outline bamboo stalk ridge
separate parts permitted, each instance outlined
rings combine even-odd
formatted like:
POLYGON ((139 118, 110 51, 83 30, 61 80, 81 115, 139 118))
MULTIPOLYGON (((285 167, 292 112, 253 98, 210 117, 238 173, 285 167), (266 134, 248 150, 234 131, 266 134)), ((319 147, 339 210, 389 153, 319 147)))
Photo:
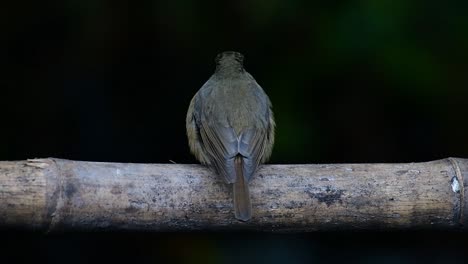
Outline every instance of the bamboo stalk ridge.
POLYGON ((15 228, 48 231, 93 230, 174 231, 211 230, 300 231, 345 230, 444 229, 465 230, 468 223, 468 201, 464 193, 468 182, 468 159, 452 158, 420 163, 372 164, 263 165, 250 183, 253 217, 249 222, 237 221, 233 215, 231 187, 205 167, 198 165, 111 163, 77 161, 50 158, 21 161, 0 161, 0 228, 15 228))

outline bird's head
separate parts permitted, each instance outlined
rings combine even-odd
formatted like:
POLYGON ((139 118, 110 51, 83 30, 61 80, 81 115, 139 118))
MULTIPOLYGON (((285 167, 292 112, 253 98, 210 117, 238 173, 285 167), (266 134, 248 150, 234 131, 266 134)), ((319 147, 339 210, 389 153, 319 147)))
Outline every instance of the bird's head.
POLYGON ((227 51, 220 53, 216 56, 215 60, 216 64, 216 71, 242 71, 243 69, 243 65, 244 57, 241 53, 233 51, 227 51))

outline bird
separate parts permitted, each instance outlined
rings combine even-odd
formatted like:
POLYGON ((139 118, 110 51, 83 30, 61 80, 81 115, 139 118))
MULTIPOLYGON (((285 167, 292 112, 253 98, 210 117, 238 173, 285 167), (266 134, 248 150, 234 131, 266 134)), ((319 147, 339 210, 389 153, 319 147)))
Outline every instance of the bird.
POLYGON ((218 54, 215 59, 216 68, 212 75, 193 97, 188 108, 186 119, 186 130, 190 150, 197 160, 210 168, 228 184, 232 184, 233 192, 234 214, 236 219, 246 222, 252 218, 252 209, 248 184, 260 165, 268 160, 271 155, 274 143, 275 133, 275 123, 270 99, 262 88, 251 75, 243 68, 244 57, 241 53, 233 51, 226 51, 218 54))

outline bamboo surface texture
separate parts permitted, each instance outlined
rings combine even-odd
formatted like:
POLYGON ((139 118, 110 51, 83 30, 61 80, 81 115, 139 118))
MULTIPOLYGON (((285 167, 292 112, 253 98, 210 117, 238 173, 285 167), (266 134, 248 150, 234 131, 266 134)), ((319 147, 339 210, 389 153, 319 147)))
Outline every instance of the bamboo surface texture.
POLYGON ((49 231, 98 230, 182 231, 203 230, 307 231, 335 230, 466 229, 468 222, 468 201, 464 194, 468 181, 468 159, 452 158, 420 163, 382 164, 325 164, 303 165, 263 165, 250 183, 253 218, 247 222, 240 222, 234 218, 232 204, 232 188, 206 168, 199 165, 110 163, 75 161, 50 158, 22 161, 0 161, 0 227, 49 231))

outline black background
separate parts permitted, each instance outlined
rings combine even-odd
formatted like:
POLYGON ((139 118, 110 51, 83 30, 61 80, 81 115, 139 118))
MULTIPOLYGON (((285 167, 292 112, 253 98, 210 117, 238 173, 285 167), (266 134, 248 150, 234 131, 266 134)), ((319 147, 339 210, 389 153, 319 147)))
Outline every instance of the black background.
MULTIPOLYGON (((38 157, 54 157, 78 160, 149 163, 196 163, 189 152, 185 136, 185 115, 190 99, 212 73, 216 54, 225 50, 238 50, 246 56, 245 67, 263 87, 273 103, 277 124, 277 140, 270 163, 330 163, 415 162, 451 157, 468 158, 467 86, 468 32, 467 4, 463 1, 277 1, 143 1, 66 0, 54 2, 11 1, 0 4, 1 29, 0 60, 3 65, 1 87, 0 160, 19 160, 38 157)), ((144 234, 140 233, 86 233, 44 234, 3 230, 0 253, 12 260, 82 263, 87 261, 128 260, 152 263, 165 260, 211 263, 247 260, 275 263, 321 261, 348 261, 398 263, 461 263, 466 255, 464 233, 431 232, 427 231, 410 232, 281 234, 247 233, 144 234)))

